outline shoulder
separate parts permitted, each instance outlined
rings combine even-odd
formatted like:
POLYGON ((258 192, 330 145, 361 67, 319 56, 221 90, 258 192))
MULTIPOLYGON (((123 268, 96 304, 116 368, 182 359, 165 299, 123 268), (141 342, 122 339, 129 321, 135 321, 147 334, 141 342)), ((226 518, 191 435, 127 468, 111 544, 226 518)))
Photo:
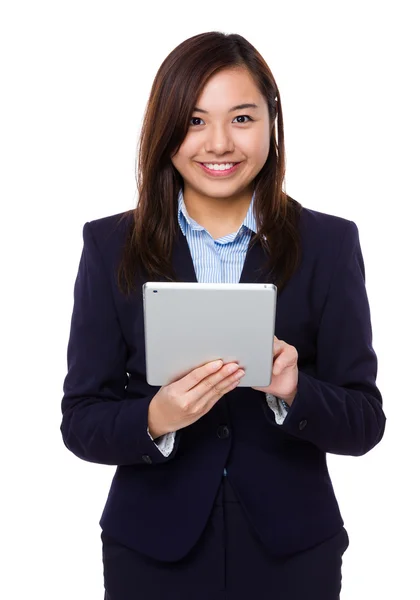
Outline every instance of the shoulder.
POLYGON ((128 234, 134 223, 134 210, 127 211, 96 219, 86 222, 83 228, 83 236, 85 244, 91 237, 102 253, 107 254, 114 254, 122 249, 128 234))
POLYGON ((301 223, 302 231, 308 234, 312 233, 316 235, 328 233, 342 233, 350 229, 352 229, 357 226, 353 221, 339 216, 310 209, 306 207, 302 207, 301 214, 301 223))
POLYGON ((128 235, 131 230, 134 223, 134 211, 131 210, 91 220, 85 223, 83 227, 83 234, 84 248, 87 253, 92 252, 95 254, 99 252, 106 264, 113 264, 121 258, 123 249, 128 235))
POLYGON ((331 252, 336 251, 345 243, 354 244, 358 239, 358 228, 354 221, 338 216, 302 207, 300 215, 300 229, 302 242, 303 246, 309 247, 312 249, 316 248, 322 251, 331 252))
POLYGON ((110 241, 110 239, 117 240, 125 236, 134 222, 134 210, 129 210, 127 211, 104 217, 92 220, 83 225, 89 229, 92 235, 98 243, 110 241))

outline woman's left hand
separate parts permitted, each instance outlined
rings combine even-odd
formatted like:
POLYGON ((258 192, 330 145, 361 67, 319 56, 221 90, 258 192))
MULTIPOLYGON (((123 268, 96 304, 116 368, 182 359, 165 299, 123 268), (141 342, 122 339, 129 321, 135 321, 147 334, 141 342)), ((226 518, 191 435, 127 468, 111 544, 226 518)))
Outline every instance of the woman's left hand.
POLYGON ((266 387, 253 387, 252 389, 270 394, 283 399, 290 407, 297 393, 298 375, 298 368, 297 363, 298 357, 298 353, 295 347, 290 345, 274 336, 273 357, 274 358, 271 384, 266 387))

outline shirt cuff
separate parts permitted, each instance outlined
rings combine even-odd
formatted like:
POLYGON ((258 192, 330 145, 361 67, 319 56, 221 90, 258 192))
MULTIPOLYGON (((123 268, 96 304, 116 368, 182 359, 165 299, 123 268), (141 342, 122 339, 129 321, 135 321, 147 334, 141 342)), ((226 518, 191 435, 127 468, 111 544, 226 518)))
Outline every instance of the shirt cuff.
POLYGON ((166 457, 170 455, 174 447, 175 439, 176 432, 170 432, 161 436, 155 439, 151 436, 148 426, 147 428, 147 432, 149 436, 161 452, 166 457))
POLYGON ((275 417, 275 420, 278 425, 282 425, 287 416, 289 408, 290 408, 284 400, 275 396, 272 394, 266 394, 266 399, 269 406, 274 413, 275 417))

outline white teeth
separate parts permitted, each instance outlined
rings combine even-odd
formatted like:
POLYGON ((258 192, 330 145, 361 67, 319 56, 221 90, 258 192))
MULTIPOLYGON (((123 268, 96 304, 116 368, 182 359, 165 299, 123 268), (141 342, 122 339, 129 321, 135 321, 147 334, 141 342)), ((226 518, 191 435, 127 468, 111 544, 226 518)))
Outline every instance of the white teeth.
POLYGON ((216 164, 208 163, 202 163, 208 168, 214 170, 225 170, 229 169, 233 167, 235 163, 216 164))

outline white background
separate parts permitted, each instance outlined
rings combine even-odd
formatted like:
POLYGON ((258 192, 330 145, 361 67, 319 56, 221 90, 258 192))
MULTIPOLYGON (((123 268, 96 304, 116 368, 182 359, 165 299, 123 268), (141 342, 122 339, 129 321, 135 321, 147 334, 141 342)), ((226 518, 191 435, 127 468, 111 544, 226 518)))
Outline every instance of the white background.
POLYGON ((419 158, 418 23, 414 15, 415 2, 333 1, 301 2, 297 0, 249 3, 59 1, 49 2, 2 2, 0 16, 1 86, 1 171, 2 327, 1 430, 2 458, 1 531, 2 561, 1 596, 8 600, 25 598, 103 600, 103 579, 99 520, 115 468, 84 462, 66 450, 60 434, 62 386, 67 370, 66 355, 75 279, 82 246, 82 229, 84 222, 135 207, 135 154, 144 108, 156 71, 169 52, 189 36, 212 30, 242 34, 262 53, 278 83, 284 115, 287 168, 286 191, 306 207, 351 219, 358 225, 366 269, 366 281, 371 308, 375 347, 379 360, 378 385, 383 395, 387 426, 383 441, 364 457, 328 456, 328 464, 351 543, 344 557, 342 600, 418 598, 419 526, 419 339, 418 246, 419 158))

